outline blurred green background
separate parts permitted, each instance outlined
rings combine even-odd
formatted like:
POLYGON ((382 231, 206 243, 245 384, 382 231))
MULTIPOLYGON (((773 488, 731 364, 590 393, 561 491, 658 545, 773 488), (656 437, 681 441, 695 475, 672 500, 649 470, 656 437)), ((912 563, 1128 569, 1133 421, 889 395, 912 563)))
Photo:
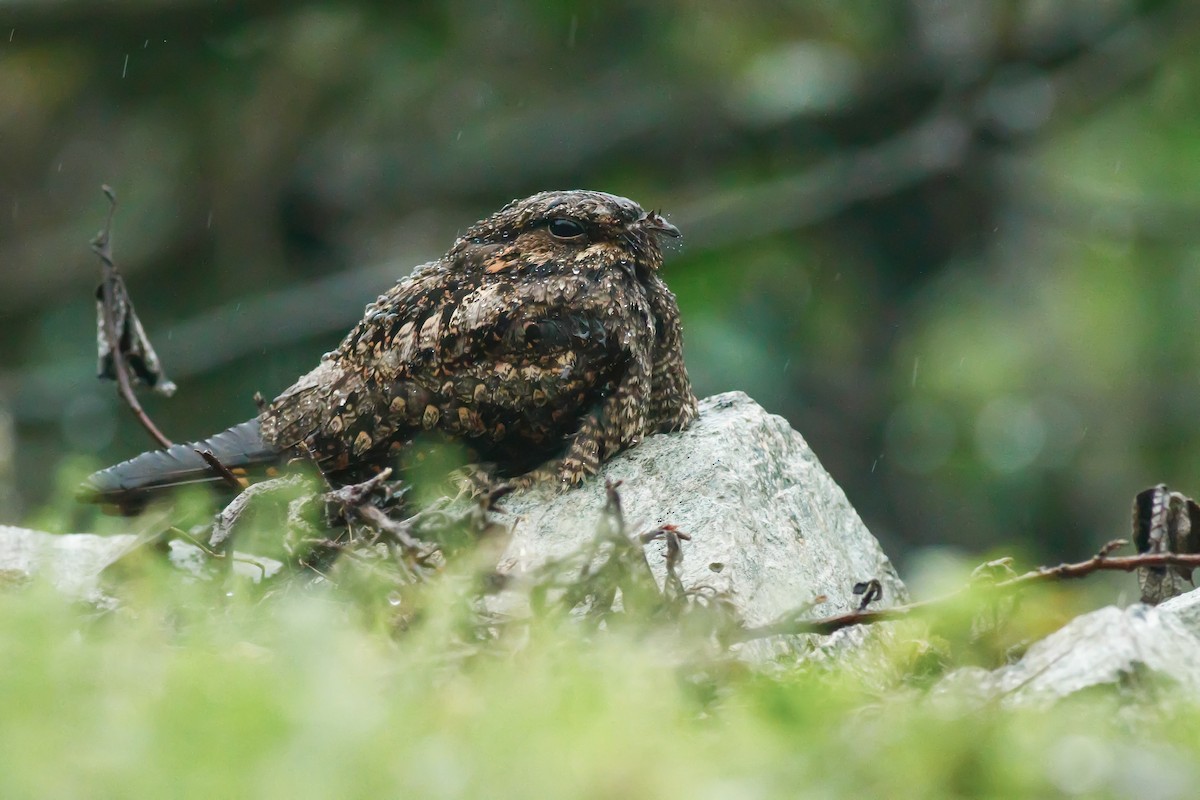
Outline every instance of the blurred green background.
POLYGON ((178 395, 143 402, 173 439, 197 438, 254 415, 253 392, 273 396, 335 344, 369 301, 417 264, 441 255, 459 230, 513 198, 553 187, 609 190, 663 210, 686 234, 665 268, 684 313, 687 360, 699 395, 740 388, 802 432, 900 566, 915 548, 943 544, 971 551, 1022 549, 1042 559, 1077 556, 1126 531, 1131 495, 1158 480, 1200 494, 1200 339, 1196 335, 1200 286, 1200 3, 1117 0, 921 0, 764 3, 378 3, 0 0, 0 523, 17 522, 47 500, 68 457, 118 461, 151 445, 109 385, 95 380, 93 291, 100 269, 87 244, 105 219, 104 182, 119 194, 114 253, 178 395))

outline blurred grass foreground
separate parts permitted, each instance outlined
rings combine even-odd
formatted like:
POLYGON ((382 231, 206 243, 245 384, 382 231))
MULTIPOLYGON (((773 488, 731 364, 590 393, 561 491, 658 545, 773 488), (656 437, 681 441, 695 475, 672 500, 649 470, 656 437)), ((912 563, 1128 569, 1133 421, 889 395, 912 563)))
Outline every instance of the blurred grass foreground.
MULTIPOLYGON (((1092 693, 1045 711, 1021 710, 926 689, 953 661, 1002 659, 1002 653, 968 646, 973 609, 901 624, 890 646, 843 666, 781 664, 765 671, 708 653, 699 638, 640 618, 602 632, 550 613, 485 644, 470 640, 460 574, 432 584, 402 633, 389 624, 394 607, 364 604, 362 595, 329 586, 263 595, 249 585, 181 584, 178 575, 149 566, 123 585, 123 612, 84 615, 40 583, 0 594, 0 797, 475 797, 698 798, 835 797, 1190 797, 1197 778, 1197 708, 1164 685, 1161 703, 1148 712, 1115 692, 1092 693)), ((1026 608, 1061 607, 1063 597, 1034 597, 1026 608)), ((1026 634, 1049 621, 1026 612, 1026 634)))
MULTIPOLYGON (((461 574, 431 584, 402 633, 393 629, 390 604, 367 605, 362 594, 328 586, 263 595, 247 585, 180 584, 179 576, 148 566, 123 585, 123 612, 82 614, 40 583, 0 594, 0 753, 0 797, 585 797, 589 798, 804 797, 1189 797, 1197 779, 1197 709, 1175 697, 1147 712, 1113 692, 1089 694, 1047 711, 1012 709, 926 689, 953 661, 1002 657, 967 644, 974 609, 901 624, 892 645, 848 666, 781 664, 764 672, 707 652, 699 638, 640 618, 601 632, 555 614, 544 614, 486 644, 468 640, 461 574)), ((1033 597, 1029 608, 1061 607, 1063 597, 1033 597)))

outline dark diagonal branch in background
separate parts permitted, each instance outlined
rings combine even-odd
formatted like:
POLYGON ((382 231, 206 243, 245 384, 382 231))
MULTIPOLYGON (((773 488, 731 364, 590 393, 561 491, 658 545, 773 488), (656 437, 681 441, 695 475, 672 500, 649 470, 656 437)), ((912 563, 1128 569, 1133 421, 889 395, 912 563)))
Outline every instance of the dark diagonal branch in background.
POLYGON ((98 293, 100 377, 115 377, 121 396, 147 432, 165 449, 173 444, 157 427, 142 408, 135 394, 130 370, 129 357, 131 353, 139 357, 144 369, 139 372, 139 378, 165 394, 173 392, 174 386, 163 377, 156 357, 133 310, 122 279, 114 263, 111 246, 111 226, 116 206, 116 197, 111 188, 105 185, 103 191, 109 202, 109 210, 104 229, 91 242, 93 252, 101 259, 104 273, 98 293))

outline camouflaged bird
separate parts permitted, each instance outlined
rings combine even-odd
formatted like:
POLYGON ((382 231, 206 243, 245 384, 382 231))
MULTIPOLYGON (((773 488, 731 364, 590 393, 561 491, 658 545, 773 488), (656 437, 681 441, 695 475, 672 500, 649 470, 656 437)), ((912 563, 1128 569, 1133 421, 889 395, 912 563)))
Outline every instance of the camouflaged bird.
POLYGON ((468 229, 441 259, 425 264, 373 302, 339 347, 262 410, 258 417, 198 443, 146 453, 92 475, 83 485, 83 498, 135 511, 150 495, 166 487, 222 481, 195 450, 208 450, 236 473, 314 456, 327 476, 350 476, 363 466, 388 464, 425 431, 465 441, 477 461, 493 465, 492 474, 518 486, 549 479, 568 487, 595 473, 601 463, 653 433, 685 429, 698 411, 683 359, 678 306, 658 273, 662 260, 659 237, 681 235, 671 223, 625 198, 593 191, 556 191, 517 200, 468 229))

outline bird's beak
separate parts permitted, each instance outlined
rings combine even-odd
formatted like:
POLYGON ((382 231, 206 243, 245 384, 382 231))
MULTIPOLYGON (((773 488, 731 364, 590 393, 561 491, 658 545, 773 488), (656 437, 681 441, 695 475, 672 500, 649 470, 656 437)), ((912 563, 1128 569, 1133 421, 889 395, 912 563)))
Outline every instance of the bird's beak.
POLYGON ((656 211, 646 212, 638 221, 644 229, 669 236, 673 238, 681 238, 681 234, 677 227, 667 221, 656 211))

